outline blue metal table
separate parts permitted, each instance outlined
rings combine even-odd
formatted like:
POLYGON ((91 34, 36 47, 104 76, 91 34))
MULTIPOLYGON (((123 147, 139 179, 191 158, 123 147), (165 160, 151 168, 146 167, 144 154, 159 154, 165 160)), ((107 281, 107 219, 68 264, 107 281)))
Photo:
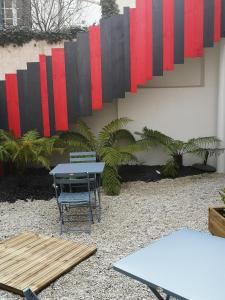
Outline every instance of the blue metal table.
POLYGON ((152 291, 158 299, 163 300, 164 299, 160 292, 159 287, 166 295, 166 300, 170 299, 170 296, 180 300, 225 300, 225 239, 209 235, 208 233, 202 233, 186 229, 175 232, 124 258, 114 265, 114 269, 147 285, 152 291))
POLYGON ((96 174, 100 174, 102 173, 104 169, 105 163, 101 162, 92 162, 88 163, 73 163, 59 164, 52 170, 51 170, 49 174, 52 175, 59 174, 57 175, 64 174, 76 174, 81 173, 96 174))

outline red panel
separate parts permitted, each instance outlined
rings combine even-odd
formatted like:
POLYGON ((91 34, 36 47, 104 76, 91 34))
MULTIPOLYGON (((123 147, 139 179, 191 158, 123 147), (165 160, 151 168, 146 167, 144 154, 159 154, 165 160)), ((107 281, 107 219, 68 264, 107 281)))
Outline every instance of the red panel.
POLYGON ((5 75, 6 83, 6 96, 7 106, 8 118, 9 128, 15 136, 16 137, 20 137, 21 135, 20 120, 19 101, 18 90, 17 75, 15 74, 7 74, 5 75))
POLYGON ((89 29, 90 49, 90 53, 91 75, 91 85, 92 105, 92 109, 94 110, 98 110, 102 109, 103 104, 102 103, 102 73, 101 56, 101 52, 100 31, 100 27, 98 26, 90 26, 89 29))
POLYGON ((56 131, 67 131, 68 129, 68 122, 67 101, 66 87, 65 66, 64 49, 62 48, 54 48, 56 49, 52 49, 52 66, 53 88, 54 99, 55 119, 55 125, 56 131))
POLYGON ((138 48, 137 41, 137 25, 136 10, 135 8, 131 8, 130 11, 130 57, 131 63, 130 67, 131 71, 131 92, 134 93, 137 91, 137 52, 138 48))
POLYGON ((49 137, 50 135, 49 113, 48 98, 47 76, 46 69, 46 57, 45 55, 41 55, 39 56, 40 66, 40 77, 41 95, 42 110, 43 124, 44 137, 49 137))
POLYGON ((174 0, 163 0, 163 70, 173 70, 174 68, 174 0))
POLYGON ((146 2, 146 65, 146 76, 147 80, 151 80, 152 78, 152 53, 153 55, 152 48, 152 0, 145 0, 146 2))
POLYGON ((185 57, 201 57, 203 54, 203 31, 204 25, 203 27, 204 19, 204 0, 185 0, 184 3, 184 51, 185 57))
POLYGON ((146 71, 146 50, 147 52, 146 45, 146 0, 136 0, 136 8, 137 28, 137 33, 138 31, 137 38, 138 49, 137 62, 137 83, 142 85, 146 83, 147 76, 146 71))
POLYGON ((221 0, 214 0, 214 40, 215 42, 219 42, 221 37, 221 0))

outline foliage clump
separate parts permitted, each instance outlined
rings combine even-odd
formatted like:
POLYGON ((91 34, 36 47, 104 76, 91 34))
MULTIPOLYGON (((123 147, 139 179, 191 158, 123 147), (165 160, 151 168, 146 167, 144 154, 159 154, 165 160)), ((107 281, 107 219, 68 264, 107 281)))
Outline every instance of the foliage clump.
POLYGON ((113 15, 118 15, 119 13, 119 8, 115 0, 101 0, 100 2, 102 13, 102 17, 104 18, 109 17, 113 15))
POLYGON ((33 40, 37 41, 41 41, 44 40, 48 43, 51 44, 63 41, 64 40, 71 40, 76 39, 78 33, 84 31, 86 31, 86 28, 80 27, 74 27, 66 28, 62 30, 58 31, 45 31, 47 32, 42 31, 34 30, 30 28, 18 26, 12 26, 14 27, 9 27, 1 29, 0 30, 0 46, 4 47, 5 46, 11 45, 11 44, 15 46, 21 46, 33 40))
POLYGON ((141 133, 137 132, 136 134, 140 136, 142 141, 146 146, 148 148, 159 145, 163 147, 167 152, 170 157, 166 164, 162 168, 162 172, 163 176, 173 178, 177 176, 180 168, 183 166, 183 156, 186 154, 190 154, 195 155, 203 159, 203 165, 206 166, 208 161, 208 158, 215 155, 218 155, 225 150, 219 147, 220 141, 218 138, 213 136, 196 138, 189 139, 187 142, 179 140, 176 140, 168 136, 163 133, 144 127, 141 133))
POLYGON ((126 118, 120 118, 113 121, 103 127, 99 134, 95 136, 85 122, 79 120, 76 125, 74 131, 63 133, 60 136, 68 151, 95 151, 97 156, 97 160, 105 162, 105 167, 102 176, 102 183, 105 193, 109 195, 117 195, 120 193, 121 185, 118 169, 121 164, 138 161, 134 153, 142 149, 140 144, 136 143, 134 136, 132 135, 130 131, 124 128, 130 120, 126 118))
POLYGON ((57 151, 63 152, 61 148, 57 148, 58 137, 56 136, 50 137, 52 138, 40 137, 36 130, 29 131, 20 138, 15 138, 12 134, 2 130, 0 130, 0 161, 4 162, 8 162, 15 166, 18 171, 22 173, 29 167, 40 166, 45 168, 50 169, 50 158, 51 154, 57 151))

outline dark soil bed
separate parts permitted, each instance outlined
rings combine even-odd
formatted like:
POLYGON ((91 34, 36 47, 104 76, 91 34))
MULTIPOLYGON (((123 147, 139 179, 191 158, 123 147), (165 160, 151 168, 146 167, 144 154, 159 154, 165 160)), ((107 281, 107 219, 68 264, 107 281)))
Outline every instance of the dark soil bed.
MULTIPOLYGON (((54 195, 54 190, 52 186, 52 176, 48 175, 48 170, 42 169, 30 169, 23 175, 8 174, 5 176, 0 178, 0 202, 14 202, 19 199, 27 201, 30 200, 50 200, 54 195)), ((119 173, 123 182, 134 181, 142 181, 147 182, 160 180, 164 177, 157 173, 161 168, 160 166, 156 166, 136 165, 133 166, 129 165, 124 166, 120 167, 119 173)), ((191 167, 184 167, 179 171, 178 177, 202 174, 204 172, 195 169, 191 167)))
POLYGON ((29 169, 25 175, 16 175, 10 174, 5 176, 0 179, 0 202, 14 202, 19 199, 27 201, 28 200, 47 200, 51 199, 54 195, 54 190, 52 186, 52 176, 49 175, 47 170, 43 169, 29 169))
MULTIPOLYGON (((160 174, 161 170, 161 166, 159 165, 152 166, 144 165, 126 165, 120 167, 119 173, 121 177, 123 182, 136 181, 142 181, 146 182, 157 181, 163 179, 163 176, 160 174)), ((185 166, 180 169, 177 177, 182 177, 196 175, 202 174, 203 173, 207 173, 204 171, 195 169, 190 166, 185 166)))

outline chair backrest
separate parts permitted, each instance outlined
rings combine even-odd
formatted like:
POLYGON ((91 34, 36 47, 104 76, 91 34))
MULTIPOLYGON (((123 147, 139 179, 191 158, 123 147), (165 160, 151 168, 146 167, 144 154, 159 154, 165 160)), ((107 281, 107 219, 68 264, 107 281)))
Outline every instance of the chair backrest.
POLYGON ((70 158, 70 163, 88 162, 96 162, 96 152, 71 152, 70 155, 69 160, 70 158))
POLYGON ((81 189, 82 191, 86 191, 90 192, 90 181, 89 174, 87 173, 77 173, 75 174, 55 174, 54 177, 54 182, 55 188, 57 185, 60 189, 60 192, 62 192, 66 190, 71 192, 71 186, 78 188, 76 189, 81 189), (70 189, 67 189, 67 187, 70 187, 70 189))

